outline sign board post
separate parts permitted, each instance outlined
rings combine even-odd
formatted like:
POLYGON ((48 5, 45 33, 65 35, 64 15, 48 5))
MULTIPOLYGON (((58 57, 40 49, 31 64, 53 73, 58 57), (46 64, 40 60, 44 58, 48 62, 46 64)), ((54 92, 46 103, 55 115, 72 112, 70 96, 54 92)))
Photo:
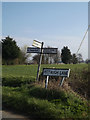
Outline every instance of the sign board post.
POLYGON ((65 77, 62 77, 62 80, 60 82, 60 86, 62 86, 65 79, 65 77))
POLYGON ((49 76, 47 76, 47 79, 45 81, 45 87, 47 90, 48 82, 49 76))
POLYGON ((42 59, 43 48, 43 44, 44 44, 42 41, 41 50, 39 61, 37 73, 36 81, 38 81, 40 72, 40 67, 42 59))
MULTIPOLYGON (((46 81, 50 78, 48 76, 61 76, 62 78, 61 82, 60 80, 60 85, 61 87, 63 83, 65 78, 68 77, 69 77, 70 71, 70 69, 63 69, 49 68, 43 68, 43 75, 48 77, 47 78, 47 80, 46 81)), ((47 84, 48 82, 45 82, 45 87, 47 90, 47 84)))

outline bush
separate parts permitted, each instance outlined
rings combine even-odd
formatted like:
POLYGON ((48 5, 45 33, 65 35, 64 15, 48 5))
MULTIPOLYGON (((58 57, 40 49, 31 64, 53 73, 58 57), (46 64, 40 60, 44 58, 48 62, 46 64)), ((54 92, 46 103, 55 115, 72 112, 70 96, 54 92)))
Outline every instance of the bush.
POLYGON ((20 87, 20 86, 25 84, 29 84, 33 82, 35 82, 35 78, 33 77, 29 78, 23 77, 3 77, 2 80, 2 85, 5 86, 16 87, 20 87))
POLYGON ((61 99, 61 100, 66 102, 67 97, 64 91, 59 91, 55 89, 47 89, 39 87, 32 86, 34 87, 31 88, 30 86, 29 91, 30 96, 31 96, 42 99, 46 99, 50 101, 50 100, 55 99, 61 99))
POLYGON ((72 71, 71 76, 70 76, 68 84, 69 84, 74 91, 78 93, 82 96, 83 96, 88 99, 89 97, 90 99, 89 87, 88 83, 89 85, 89 74, 88 70, 82 69, 84 70, 74 73, 76 72, 72 71))

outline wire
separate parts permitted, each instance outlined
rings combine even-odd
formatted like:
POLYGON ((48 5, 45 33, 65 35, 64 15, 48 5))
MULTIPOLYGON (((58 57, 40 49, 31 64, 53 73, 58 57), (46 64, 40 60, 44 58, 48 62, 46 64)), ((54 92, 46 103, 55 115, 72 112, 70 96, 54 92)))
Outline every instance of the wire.
POLYGON ((89 29, 90 25, 89 25, 87 30, 86 31, 84 36, 82 40, 76 53, 76 55, 77 55, 79 51, 84 40, 86 36, 89 29))

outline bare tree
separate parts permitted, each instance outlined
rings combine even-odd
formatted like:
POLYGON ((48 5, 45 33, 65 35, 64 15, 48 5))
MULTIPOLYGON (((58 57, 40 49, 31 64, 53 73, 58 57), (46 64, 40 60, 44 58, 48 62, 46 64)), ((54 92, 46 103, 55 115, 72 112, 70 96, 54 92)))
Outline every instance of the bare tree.
POLYGON ((77 58, 79 63, 83 62, 83 58, 81 53, 79 53, 78 55, 77 53, 77 58))
POLYGON ((55 53, 53 60, 54 58, 54 63, 58 63, 59 62, 61 58, 60 51, 58 50, 56 55, 55 53))
POLYGON ((27 45, 24 45, 21 49, 21 58, 22 62, 27 63, 28 63, 29 59, 31 56, 31 54, 29 53, 27 53, 27 45))
MULTIPOLYGON (((60 62, 60 51, 58 49, 57 54, 43 54, 42 59, 42 64, 47 64, 58 63, 59 60, 60 62)), ((38 64, 40 55, 39 54, 35 54, 33 57, 33 61, 38 64)), ((53 48, 51 47, 47 46, 49 47, 46 48, 53 48)))

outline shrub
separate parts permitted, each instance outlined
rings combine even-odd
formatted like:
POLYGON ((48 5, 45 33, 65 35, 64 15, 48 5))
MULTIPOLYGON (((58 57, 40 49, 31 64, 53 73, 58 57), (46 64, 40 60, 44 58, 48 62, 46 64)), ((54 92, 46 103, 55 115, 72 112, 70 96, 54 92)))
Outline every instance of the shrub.
POLYGON ((20 87, 20 86, 25 84, 29 84, 33 82, 35 82, 35 78, 33 77, 28 78, 24 77, 3 77, 2 80, 2 85, 5 86, 16 87, 20 87))
POLYGON ((88 70, 83 69, 82 71, 78 72, 75 73, 73 70, 69 79, 69 83, 68 83, 74 91, 78 93, 88 99, 89 97, 90 99, 89 87, 88 83, 89 85, 89 74, 88 70))

